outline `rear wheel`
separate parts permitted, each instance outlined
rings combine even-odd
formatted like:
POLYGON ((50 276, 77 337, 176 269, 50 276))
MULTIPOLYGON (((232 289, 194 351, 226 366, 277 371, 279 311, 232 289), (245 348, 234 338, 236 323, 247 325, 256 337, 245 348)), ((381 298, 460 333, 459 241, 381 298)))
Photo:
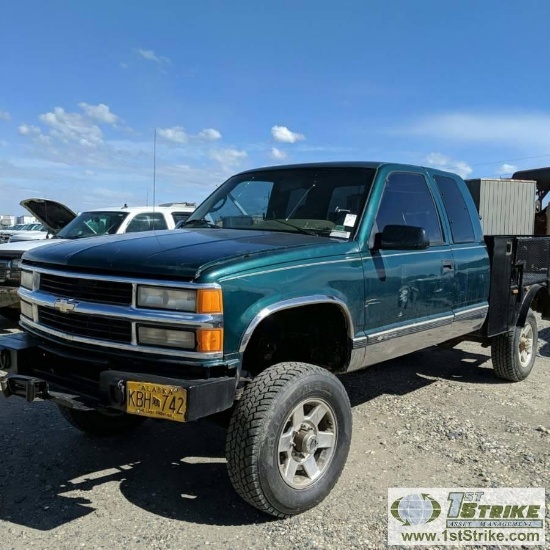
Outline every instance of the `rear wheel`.
POLYGON ((72 426, 89 435, 100 437, 114 436, 128 431, 142 424, 146 419, 142 417, 131 415, 125 413, 117 414, 109 414, 97 411, 84 411, 62 406, 58 406, 61 414, 72 426))
POLYGON ((333 374, 319 367, 302 363, 281 363, 264 371, 248 385, 233 414, 229 428, 226 451, 230 478, 238 494, 250 504, 274 516, 285 517, 303 512, 319 504, 334 487, 344 467, 350 446, 352 423, 349 399, 341 383, 333 374))
POLYGON ((495 337, 491 347, 491 353, 494 370, 497 377, 507 380, 516 382, 525 379, 533 369, 536 357, 538 341, 538 331, 536 315, 530 310, 522 327, 517 326, 512 330, 505 334, 495 337))

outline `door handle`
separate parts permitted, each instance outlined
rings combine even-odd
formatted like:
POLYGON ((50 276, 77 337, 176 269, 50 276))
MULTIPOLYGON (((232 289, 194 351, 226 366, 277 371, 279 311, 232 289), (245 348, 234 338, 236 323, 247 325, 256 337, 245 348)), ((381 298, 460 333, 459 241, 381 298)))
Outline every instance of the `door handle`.
POLYGON ((446 273, 454 271, 454 266, 452 261, 450 260, 442 260, 442 272, 445 273, 446 273))

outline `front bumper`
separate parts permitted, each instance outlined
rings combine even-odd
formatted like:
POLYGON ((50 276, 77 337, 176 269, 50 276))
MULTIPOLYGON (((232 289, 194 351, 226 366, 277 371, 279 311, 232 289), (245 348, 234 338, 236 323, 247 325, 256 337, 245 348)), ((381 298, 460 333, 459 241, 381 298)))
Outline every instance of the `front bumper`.
POLYGON ((15 395, 24 398, 30 402, 38 400, 48 400, 64 406, 82 410, 126 410, 126 382, 133 381, 178 386, 185 389, 187 396, 186 421, 196 420, 228 409, 233 405, 236 391, 236 378, 232 376, 224 376, 192 379, 139 372, 109 369, 106 365, 99 367, 96 379, 92 382, 79 374, 82 365, 73 361, 72 369, 60 371, 58 365, 67 359, 48 352, 40 347, 37 340, 25 333, 19 333, 0 337, 0 372, 0 389, 6 397, 15 395), (69 371, 71 375, 61 375, 69 371))
POLYGON ((0 308, 9 307, 19 307, 19 299, 17 293, 19 287, 14 287, 2 286, 0 289, 0 308))

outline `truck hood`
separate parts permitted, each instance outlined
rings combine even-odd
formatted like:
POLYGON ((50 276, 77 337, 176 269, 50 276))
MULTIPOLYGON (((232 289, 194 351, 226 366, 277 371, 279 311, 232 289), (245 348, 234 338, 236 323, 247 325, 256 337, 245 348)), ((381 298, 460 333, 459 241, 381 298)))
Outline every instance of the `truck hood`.
POLYGON ((13 242, 4 244, 0 244, 0 258, 4 252, 10 254, 10 257, 13 257, 13 254, 18 252, 22 254, 28 250, 29 250, 49 244, 61 242, 65 242, 64 241, 57 240, 44 239, 40 240, 33 240, 29 241, 13 242))
POLYGON ((24 259, 31 262, 94 272, 115 272, 119 274, 136 274, 148 276, 183 278, 193 278, 209 267, 242 257, 299 247, 317 246, 334 242, 328 238, 291 233, 222 229, 194 229, 147 232, 72 241, 58 242, 49 246, 34 248, 25 254, 24 259))
POLYGON ((77 216, 75 213, 63 204, 53 200, 38 198, 32 198, 21 201, 20 205, 27 209, 34 216, 47 228, 54 233, 58 232, 77 216))

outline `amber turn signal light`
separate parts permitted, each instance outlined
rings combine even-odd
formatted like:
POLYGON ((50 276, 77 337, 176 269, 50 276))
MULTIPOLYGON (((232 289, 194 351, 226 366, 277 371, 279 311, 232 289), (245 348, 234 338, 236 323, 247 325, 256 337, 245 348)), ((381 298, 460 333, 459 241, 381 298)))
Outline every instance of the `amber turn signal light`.
POLYGON ((223 349, 223 329, 201 329, 197 331, 197 352, 221 352, 223 349))
POLYGON ((199 289, 197 293, 197 304, 196 309, 197 313, 223 313, 222 293, 221 289, 199 289))

